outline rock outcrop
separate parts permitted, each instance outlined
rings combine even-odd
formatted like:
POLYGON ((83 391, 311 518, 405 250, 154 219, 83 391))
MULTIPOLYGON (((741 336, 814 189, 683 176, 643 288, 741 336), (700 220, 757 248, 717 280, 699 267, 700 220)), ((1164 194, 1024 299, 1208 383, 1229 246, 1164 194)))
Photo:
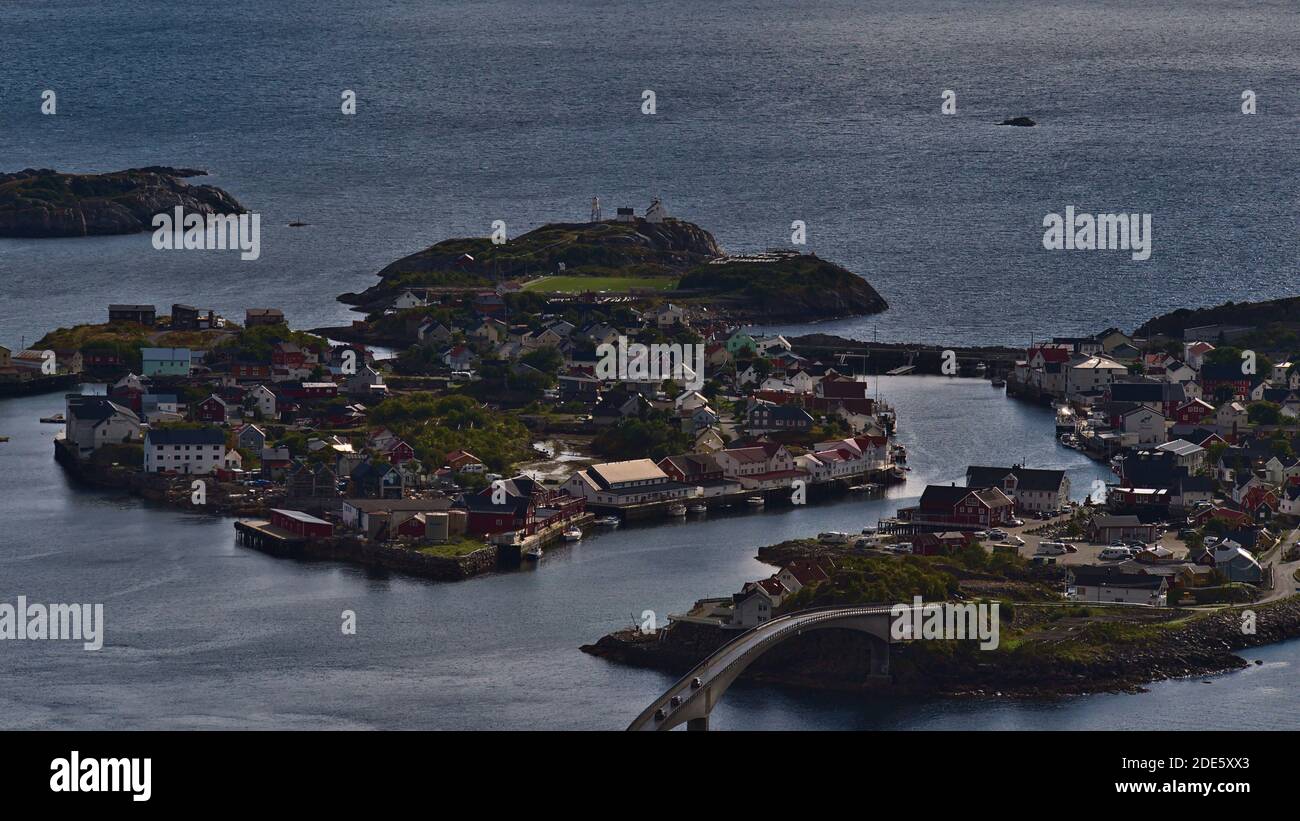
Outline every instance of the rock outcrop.
POLYGON ((186 213, 215 214, 239 214, 247 211, 233 196, 214 186, 189 184, 184 178, 207 174, 201 170, 152 166, 102 174, 67 174, 48 169, 31 169, 0 175, 0 238, 41 238, 128 234, 151 230, 154 215, 182 207, 186 213))

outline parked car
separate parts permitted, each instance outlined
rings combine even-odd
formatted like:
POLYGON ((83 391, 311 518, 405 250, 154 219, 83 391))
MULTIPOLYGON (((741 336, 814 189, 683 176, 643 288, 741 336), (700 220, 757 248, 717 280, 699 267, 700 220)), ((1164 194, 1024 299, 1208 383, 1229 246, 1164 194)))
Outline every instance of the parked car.
POLYGON ((817 541, 822 544, 847 544, 851 538, 849 534, 841 532, 823 532, 818 534, 817 541))
POLYGON ((1099 554, 1099 558, 1103 560, 1117 560, 1132 558, 1132 552, 1130 548, 1124 547, 1107 547, 1099 554))
POLYGON ((1004 531, 1000 529, 992 529, 988 531, 988 537, 997 540, 1005 540, 1008 534, 1004 531))
POLYGON ((1068 552, 1065 544, 1061 542, 1051 541, 1040 541, 1037 551, 1038 555, 1062 555, 1068 552))
POLYGON ((1019 527, 1024 526, 1025 523, 1023 519, 1015 518, 1010 521, 1010 525, 1014 527, 1019 527))

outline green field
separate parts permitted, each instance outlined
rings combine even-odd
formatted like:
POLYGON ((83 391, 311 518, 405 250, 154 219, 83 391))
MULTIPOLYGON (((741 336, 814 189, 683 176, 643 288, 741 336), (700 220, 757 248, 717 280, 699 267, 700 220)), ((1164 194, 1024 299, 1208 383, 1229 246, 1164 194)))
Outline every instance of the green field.
POLYGON ((587 291, 604 292, 629 292, 633 290, 643 290, 664 291, 674 289, 678 280, 673 277, 610 277, 588 276, 549 276, 525 284, 525 290, 556 293, 579 293, 587 291))

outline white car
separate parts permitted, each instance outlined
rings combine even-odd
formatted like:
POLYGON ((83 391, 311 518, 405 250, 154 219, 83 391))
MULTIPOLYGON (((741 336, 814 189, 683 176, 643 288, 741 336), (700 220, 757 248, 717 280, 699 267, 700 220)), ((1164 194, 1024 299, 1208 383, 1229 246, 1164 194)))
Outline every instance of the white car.
POLYGON ((1043 541, 1038 544, 1037 555, 1062 555, 1068 552, 1067 546, 1063 542, 1049 541, 1043 541))
POLYGON ((847 544, 851 538, 849 534, 841 532, 824 532, 817 535, 817 542, 824 544, 847 544))
POLYGON ((1006 539, 1008 535, 1006 532, 1000 529, 993 529, 988 532, 989 539, 990 538, 1001 541, 1006 539))
POLYGON ((1127 559, 1132 557, 1132 549, 1124 547, 1107 547, 1099 553, 1099 558, 1103 560, 1114 560, 1127 559))

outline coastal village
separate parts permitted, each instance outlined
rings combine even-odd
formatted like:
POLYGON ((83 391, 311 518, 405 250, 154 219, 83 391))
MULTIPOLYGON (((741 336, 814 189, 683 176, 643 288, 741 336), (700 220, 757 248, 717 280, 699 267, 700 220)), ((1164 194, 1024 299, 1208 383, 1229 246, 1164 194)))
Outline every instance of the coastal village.
MULTIPOLYGON (((16 355, 0 348, 0 373, 53 359, 59 375, 107 385, 102 395, 68 394, 63 415, 45 420, 66 425, 55 457, 83 481, 134 491, 181 507, 245 517, 236 525, 242 544, 287 555, 321 555, 387 565, 440 578, 458 578, 538 558, 546 546, 631 521, 701 516, 716 508, 759 509, 842 493, 874 493, 905 476, 892 408, 869 395, 869 383, 840 364, 801 356, 783 336, 752 336, 719 312, 650 294, 529 293, 528 281, 506 280, 489 289, 406 288, 352 329, 361 334, 381 327, 386 338, 404 345, 380 347, 291 330, 280 309, 253 307, 238 321, 189 305, 112 304, 102 325, 63 329, 16 355), (603 350, 669 347, 694 352, 671 371, 625 364, 609 373, 603 350)), ((789 253, 745 255, 746 265, 789 259, 789 253)), ((644 220, 664 219, 655 204, 644 220)))
POLYGON ((733 630, 749 629, 790 609, 791 598, 813 585, 832 584, 844 556, 872 555, 948 556, 974 548, 1022 557, 1069 602, 1169 607, 1266 601, 1290 596, 1296 588, 1297 551, 1294 530, 1300 515, 1300 376, 1286 345, 1271 344, 1267 329, 1212 325, 1185 328, 1181 336, 1138 339, 1112 328, 1090 337, 1060 337, 1030 347, 991 383, 1019 400, 1053 405, 1058 443, 1107 464, 1116 477, 1077 504, 1066 472, 1015 465, 968 465, 964 485, 928 485, 917 502, 856 534, 829 532, 776 552, 778 569, 771 576, 749 582, 729 597, 699 600, 689 612, 672 616, 673 622, 733 630))
MULTIPOLYGON (((280 308, 251 306, 237 319, 185 304, 108 304, 104 323, 57 330, 16 354, 0 347, 0 379, 17 386, 36 378, 102 384, 102 394, 67 393, 63 413, 41 420, 65 426, 54 456, 76 479, 190 510, 234 516, 237 542, 272 554, 343 561, 444 580, 514 569, 597 529, 700 517, 725 507, 754 512, 852 494, 869 499, 907 478, 907 452, 894 438, 900 423, 861 353, 754 332, 737 304, 658 287, 571 289, 563 264, 500 275, 498 268, 453 245, 437 259, 439 285, 405 284, 401 273, 351 300, 367 317, 343 328, 294 331, 280 308)), ((1012 399, 1055 407, 1057 443, 1108 465, 1116 478, 1080 493, 1064 471, 1016 464, 964 466, 964 484, 930 485, 911 503, 853 533, 830 532, 759 551, 775 572, 721 598, 704 599, 637 641, 670 646, 685 631, 707 631, 713 642, 797 609, 905 590, 858 583, 886 562, 920 574, 939 596, 957 591, 933 569, 956 564, 1006 583, 1001 594, 1047 596, 1061 604, 1138 606, 1156 611, 1269 601, 1292 594, 1296 555, 1290 528, 1300 515, 1300 380, 1287 336, 1268 328, 1213 325, 1136 338, 1113 328, 1087 338, 1056 338, 970 368, 1012 399)), ((706 270, 788 271, 822 263, 809 255, 775 251, 705 260, 706 270)), ((644 218, 622 213, 612 223, 648 232, 679 229, 656 201, 644 218)))

